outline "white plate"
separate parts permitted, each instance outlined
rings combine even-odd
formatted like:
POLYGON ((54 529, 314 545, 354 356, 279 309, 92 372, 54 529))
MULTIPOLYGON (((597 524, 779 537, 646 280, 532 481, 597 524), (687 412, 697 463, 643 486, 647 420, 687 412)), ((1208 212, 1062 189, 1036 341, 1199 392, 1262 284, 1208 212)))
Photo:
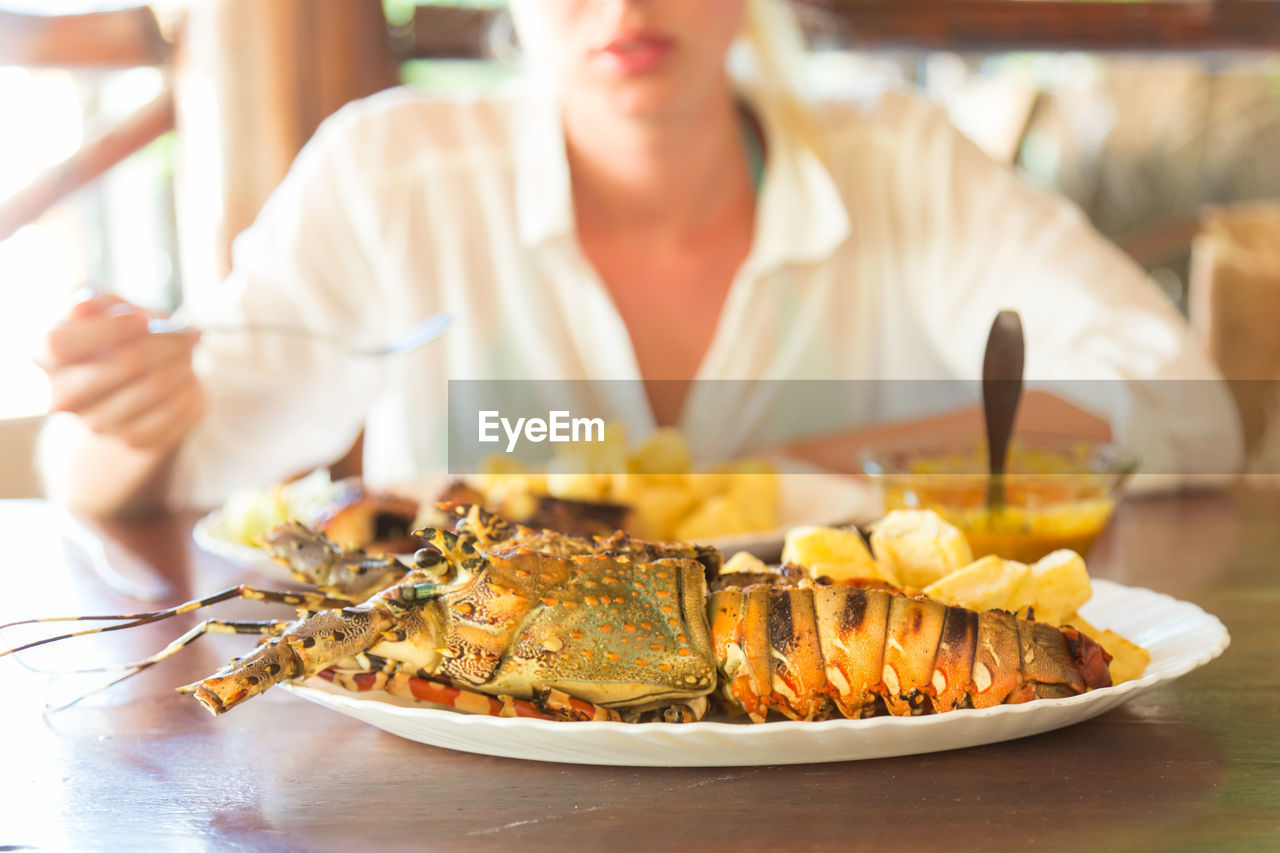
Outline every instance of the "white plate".
POLYGON ((887 757, 962 748, 1033 735, 1086 720, 1211 661, 1223 652, 1231 639, 1221 622, 1195 605, 1148 590, 1095 579, 1093 597, 1081 611, 1092 624, 1114 630, 1150 650, 1152 660, 1143 678, 1074 697, 917 717, 805 722, 780 721, 762 724, 710 722, 688 724, 584 722, 562 722, 472 715, 405 702, 380 692, 352 694, 316 678, 304 685, 283 685, 296 694, 402 737, 440 747, 497 756, 557 762, 627 766, 729 766, 813 763, 887 757))
MULTIPOLYGON (((699 544, 714 545, 728 558, 738 551, 749 551, 766 559, 776 559, 780 554, 786 530, 797 525, 824 525, 868 522, 874 519, 879 508, 877 494, 866 481, 825 473, 808 473, 806 468, 780 475, 779 526, 772 530, 699 540, 699 544)), ((279 581, 290 581, 288 570, 268 557, 260 548, 242 543, 230 535, 223 525, 220 510, 214 510, 197 521, 193 529, 194 542, 204 550, 279 581)), ((438 495, 442 487, 436 482, 434 490, 405 488, 397 490, 427 503, 432 499, 421 495, 438 495)))
POLYGON ((216 555, 275 580, 293 582, 288 569, 271 559, 264 550, 258 547, 242 543, 231 536, 223 526, 221 510, 214 510, 197 521, 193 528, 193 538, 197 546, 209 553, 216 555))

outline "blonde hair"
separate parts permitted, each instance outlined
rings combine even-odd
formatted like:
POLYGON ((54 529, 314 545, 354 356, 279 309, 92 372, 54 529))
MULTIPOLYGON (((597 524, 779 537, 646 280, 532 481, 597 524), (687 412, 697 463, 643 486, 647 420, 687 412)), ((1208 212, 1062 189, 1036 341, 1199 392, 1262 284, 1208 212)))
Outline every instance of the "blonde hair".
POLYGON ((747 0, 746 19, 739 54, 746 53, 746 57, 730 55, 731 72, 741 82, 752 88, 774 115, 782 131, 821 157, 825 154, 816 125, 803 97, 804 81, 795 73, 803 68, 807 49, 803 32, 792 7, 783 0, 747 0))

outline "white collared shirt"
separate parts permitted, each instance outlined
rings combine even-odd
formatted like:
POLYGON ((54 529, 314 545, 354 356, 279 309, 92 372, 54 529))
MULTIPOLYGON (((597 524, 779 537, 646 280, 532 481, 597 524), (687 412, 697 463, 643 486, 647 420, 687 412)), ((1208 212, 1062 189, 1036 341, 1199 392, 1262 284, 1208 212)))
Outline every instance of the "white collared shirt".
MULTIPOLYGON (((289 339, 208 335, 198 349, 197 365, 210 393, 209 415, 186 442, 179 462, 174 501, 213 506, 234 488, 268 483, 339 458, 365 427, 365 472, 372 483, 402 482, 445 469, 448 379, 638 379, 639 372, 626 327, 606 289, 577 246, 563 137, 555 104, 542 97, 448 102, 397 89, 349 106, 325 123, 252 226, 234 246, 234 273, 224 287, 190 301, 188 313, 201 321, 265 320, 304 324, 371 341, 385 339, 440 310, 452 314, 456 326, 438 342, 399 360, 359 361, 289 339)), ((1003 307, 1020 311, 1028 343, 1027 375, 1033 379, 1218 378, 1177 313, 1137 266, 1098 236, 1070 204, 1026 185, 954 131, 940 109, 906 94, 890 93, 871 103, 814 106, 823 158, 788 137, 765 99, 756 104, 766 136, 767 158, 752 248, 730 290, 697 379, 977 379, 991 318, 1003 307)), ((1140 446, 1149 470, 1232 470, 1240 460, 1238 429, 1223 385, 1201 381, 1195 402, 1168 382, 1094 404, 1111 419, 1117 440, 1140 446)), ((781 414, 780 384, 708 383, 693 386, 682 421, 703 457, 722 457, 864 421, 868 400, 819 401, 781 414)), ((653 421, 643 399, 619 402, 616 415, 640 432, 653 421)), ((945 407, 943 399, 880 405, 882 415, 945 407)))

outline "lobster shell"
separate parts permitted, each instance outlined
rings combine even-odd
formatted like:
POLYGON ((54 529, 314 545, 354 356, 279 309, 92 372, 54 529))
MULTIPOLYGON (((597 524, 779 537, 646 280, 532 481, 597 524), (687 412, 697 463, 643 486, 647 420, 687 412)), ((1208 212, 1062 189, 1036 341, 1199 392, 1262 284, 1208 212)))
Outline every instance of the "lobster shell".
POLYGON ((742 589, 726 588, 713 593, 709 605, 713 650, 722 674, 722 694, 730 707, 741 709, 759 723, 773 710, 795 720, 813 720, 838 714, 856 719, 883 711, 898 716, 943 712, 967 707, 980 708, 1077 694, 1111 684, 1106 654, 1094 641, 1070 628, 1056 628, 995 610, 979 613, 917 597, 838 585, 779 588, 757 585, 742 589))

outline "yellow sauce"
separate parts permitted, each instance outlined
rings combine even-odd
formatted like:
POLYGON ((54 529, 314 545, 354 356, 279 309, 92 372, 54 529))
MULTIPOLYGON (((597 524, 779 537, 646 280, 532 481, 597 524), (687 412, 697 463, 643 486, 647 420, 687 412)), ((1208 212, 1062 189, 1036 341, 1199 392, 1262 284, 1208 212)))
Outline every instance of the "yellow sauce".
POLYGON ((1006 506, 993 511, 986 508, 986 478, 938 478, 944 482, 929 484, 929 477, 896 479, 890 475, 884 484, 885 508, 926 508, 934 510, 961 529, 971 545, 975 559, 990 554, 1029 563, 1061 548, 1068 548, 1084 555, 1104 528, 1115 506, 1115 501, 1097 478, 1086 475, 1079 477, 1058 475, 1040 479, 1014 479, 1006 486, 1006 506))

